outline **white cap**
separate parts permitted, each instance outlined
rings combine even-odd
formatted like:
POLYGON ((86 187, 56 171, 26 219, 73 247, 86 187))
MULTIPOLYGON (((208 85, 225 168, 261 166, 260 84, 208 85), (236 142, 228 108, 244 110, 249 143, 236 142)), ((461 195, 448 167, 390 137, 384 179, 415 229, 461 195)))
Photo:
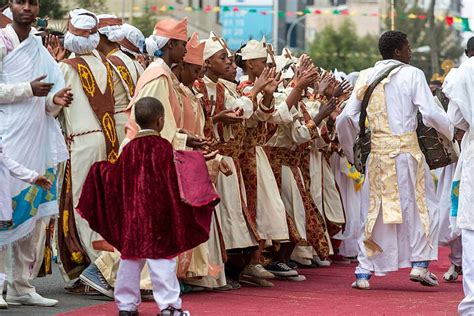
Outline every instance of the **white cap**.
POLYGON ((226 44, 224 40, 211 31, 208 39, 202 41, 200 42, 205 42, 204 55, 203 53, 204 61, 208 59, 218 52, 224 49, 227 50, 228 55, 231 54, 231 53, 226 44))
POLYGON ((253 40, 248 41, 246 45, 241 51, 240 55, 242 56, 242 60, 249 60, 263 58, 267 58, 268 55, 266 42, 264 36, 261 41, 253 40))

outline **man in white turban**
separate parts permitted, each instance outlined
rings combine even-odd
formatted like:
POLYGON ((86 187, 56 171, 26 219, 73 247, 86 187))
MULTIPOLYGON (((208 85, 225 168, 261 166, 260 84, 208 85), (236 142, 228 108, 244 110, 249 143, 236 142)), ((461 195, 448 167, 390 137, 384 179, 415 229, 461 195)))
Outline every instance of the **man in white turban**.
POLYGON ((145 43, 145 38, 143 34, 139 29, 132 25, 125 23, 121 26, 125 34, 125 38, 120 42, 120 49, 128 56, 134 61, 135 66, 137 70, 140 75, 144 72, 144 66, 140 62, 141 59, 143 59, 143 50, 145 43))
POLYGON ((61 119, 70 152, 70 159, 66 164, 60 202, 60 223, 58 233, 59 254, 66 279, 75 279, 90 263, 95 261, 103 249, 99 246, 104 243, 99 235, 91 230, 87 222, 76 213, 76 208, 87 173, 94 162, 105 160, 113 162, 118 158, 119 141, 116 132, 114 115, 115 111, 112 82, 112 73, 106 60, 99 57, 94 52, 100 40, 97 17, 92 13, 83 9, 77 9, 70 12, 70 18, 64 44, 65 48, 72 52, 76 57, 69 59, 62 60, 60 66, 67 84, 74 92, 75 98, 71 106, 63 110, 61 114, 61 119))

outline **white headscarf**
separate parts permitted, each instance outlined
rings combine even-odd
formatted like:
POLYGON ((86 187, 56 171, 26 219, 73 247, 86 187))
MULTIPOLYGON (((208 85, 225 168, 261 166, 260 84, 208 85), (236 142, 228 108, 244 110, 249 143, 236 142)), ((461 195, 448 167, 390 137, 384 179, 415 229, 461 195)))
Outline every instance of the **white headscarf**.
MULTIPOLYGON (((64 39, 64 47, 68 50, 74 53, 79 54, 84 54, 92 52, 99 44, 100 38, 98 33, 90 34, 89 37, 78 36, 67 32, 64 39)), ((74 9, 69 14, 71 18, 70 22, 74 27, 82 29, 92 29, 97 26, 97 21, 94 17, 84 14, 90 14, 96 16, 91 12, 84 9, 74 9)))
POLYGON ((146 49, 146 53, 151 56, 160 57, 162 56, 162 51, 161 49, 167 44, 170 39, 165 37, 154 35, 150 35, 145 41, 146 49))
MULTIPOLYGON (((145 38, 143 34, 139 29, 132 25, 125 23, 122 25, 122 29, 125 35, 125 38, 129 41, 142 52, 143 52, 143 46, 145 42, 145 38)), ((121 48, 124 52, 125 51, 134 55, 137 53, 132 51, 131 51, 122 45, 121 44, 121 48)))
MULTIPOLYGON (((125 33, 123 30, 121 25, 116 25, 112 26, 108 26, 97 29, 99 33, 107 37, 108 40, 112 42, 119 42, 125 38, 125 33)), ((117 16, 113 15, 106 14, 102 14, 97 16, 98 19, 111 18, 117 18, 117 16)))

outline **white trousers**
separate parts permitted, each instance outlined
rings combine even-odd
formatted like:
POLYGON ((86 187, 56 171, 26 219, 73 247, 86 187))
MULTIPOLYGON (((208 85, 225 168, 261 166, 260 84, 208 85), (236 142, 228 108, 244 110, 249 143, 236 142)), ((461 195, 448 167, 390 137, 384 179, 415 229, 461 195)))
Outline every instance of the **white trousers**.
POLYGON ((474 230, 469 230, 463 229, 461 239, 462 237, 462 243, 463 253, 462 257, 463 277, 463 288, 465 297, 464 298, 459 305, 458 310, 459 314, 463 316, 468 315, 474 315, 474 230))
POLYGON ((182 304, 180 297, 180 286, 176 274, 176 259, 121 259, 114 291, 115 301, 120 311, 137 311, 138 307, 141 302, 140 285, 140 275, 145 263, 147 263, 153 287, 153 296, 160 309, 163 310, 169 307, 180 309, 182 304))
POLYGON ((460 236, 453 240, 448 244, 451 250, 451 251, 449 255, 449 259, 451 263, 457 266, 462 266, 462 241, 460 236))
MULTIPOLYGON (((12 267, 12 272, 8 281, 7 291, 9 295, 18 296, 36 292, 35 287, 31 285, 30 281, 36 277, 39 267, 36 269, 39 264, 40 267, 43 256, 39 257, 37 249, 39 244, 38 241, 44 233, 45 228, 40 219, 30 235, 11 244, 13 256, 12 267)), ((3 279, 2 275, 7 273, 5 266, 8 253, 8 247, 6 246, 0 249, 0 278, 3 279)), ((44 237, 42 241, 44 245, 44 237)))

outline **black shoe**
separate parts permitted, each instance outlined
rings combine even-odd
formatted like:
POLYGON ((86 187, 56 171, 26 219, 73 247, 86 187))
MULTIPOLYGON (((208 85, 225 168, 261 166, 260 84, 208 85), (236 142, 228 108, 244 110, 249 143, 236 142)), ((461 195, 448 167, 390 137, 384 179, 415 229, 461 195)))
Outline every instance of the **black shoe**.
POLYGON ((282 262, 277 262, 279 263, 272 263, 272 264, 267 270, 272 273, 276 276, 281 277, 293 277, 298 276, 298 272, 295 270, 289 267, 286 263, 282 262))
POLYGON ((119 311, 119 316, 138 316, 139 314, 139 312, 137 311, 119 311))

